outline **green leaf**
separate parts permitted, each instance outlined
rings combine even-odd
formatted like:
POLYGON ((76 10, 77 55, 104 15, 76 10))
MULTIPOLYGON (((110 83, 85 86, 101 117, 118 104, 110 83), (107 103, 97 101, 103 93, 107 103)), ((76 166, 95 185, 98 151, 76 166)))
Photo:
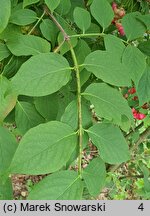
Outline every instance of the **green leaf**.
POLYGON ((66 85, 70 78, 70 74, 71 72, 70 67, 66 59, 60 55, 55 53, 46 53, 44 54, 40 54, 32 57, 23 64, 22 65, 18 72, 14 77, 12 80, 12 82, 18 93, 19 94, 30 96, 43 96, 54 93, 55 92, 59 90, 62 86, 66 85))
POLYGON ((143 170, 144 176, 144 189, 146 192, 150 192, 150 181, 149 176, 150 178, 150 173, 149 169, 145 166, 143 164, 142 172, 143 170))
MULTIPOLYGON (((91 24, 90 28, 85 32, 90 34, 92 31, 92 33, 96 33, 100 32, 101 29, 99 25, 94 23, 91 23, 91 24)), ((96 37, 97 37, 97 36, 96 35, 96 37)))
POLYGON ((20 57, 12 56, 8 64, 6 64, 3 70, 3 75, 7 77, 7 78, 11 78, 12 77, 16 74, 20 67, 24 62, 25 58, 24 60, 24 57, 20 57))
POLYGON ((145 119, 144 117, 143 124, 144 122, 144 127, 146 128, 150 126, 150 115, 147 115, 145 119))
POLYGON ((106 174, 106 169, 105 164, 99 157, 97 158, 92 160, 87 167, 83 171, 83 178, 90 194, 93 196, 95 196, 99 195, 101 191, 105 184, 106 174))
POLYGON ((35 106, 37 110, 47 121, 54 120, 56 119, 58 111, 58 95, 55 93, 47 96, 41 97, 36 97, 34 101, 35 106))
POLYGON ((0 5, 0 33, 3 32, 3 31, 6 27, 8 23, 10 17, 11 11, 11 4, 10 0, 1 0, 0 5))
POLYGON ((90 72, 85 69, 83 69, 80 73, 80 78, 81 86, 83 86, 89 78, 91 74, 90 72))
POLYGON ((116 60, 118 57, 118 61, 122 61, 122 56, 126 47, 121 40, 122 39, 120 39, 117 37, 113 35, 109 35, 109 34, 104 37, 105 47, 107 51, 113 55, 115 55, 116 60))
POLYGON ((137 19, 141 21, 146 25, 148 31, 150 28, 150 14, 147 14, 143 15, 137 16, 137 19))
POLYGON ((18 1, 19 0, 11 0, 11 6, 14 7, 17 5, 18 1))
POLYGON ((23 0, 23 8, 25 8, 25 7, 36 3, 40 1, 41 0, 23 0))
POLYGON ((13 200, 13 192, 12 183, 10 178, 9 177, 5 183, 4 183, 0 181, 0 200, 13 200))
POLYGON ((150 56, 150 40, 146 41, 145 41, 139 44, 138 47, 141 51, 141 53, 142 51, 145 55, 150 56))
POLYGON ((141 51, 137 48, 133 46, 129 45, 128 45, 125 50, 123 54, 122 60, 123 62, 126 66, 132 79, 135 83, 136 84, 138 83, 146 67, 146 61, 145 57, 141 51))
POLYGON ((88 0, 87 2, 87 6, 91 5, 93 1, 94 0, 88 0))
POLYGON ((139 104, 140 106, 144 104, 145 103, 150 101, 150 66, 147 65, 147 66, 141 78, 137 87, 137 92, 139 100, 139 104))
POLYGON ((91 138, 93 144, 98 148, 101 158, 107 163, 112 164, 116 164, 120 163, 125 162, 130 159, 129 151, 128 146, 124 137, 119 128, 109 123, 98 123, 100 124, 96 124, 87 130, 88 133, 90 138, 91 138))
POLYGON ((70 0, 60 0, 60 2, 58 6, 55 11, 59 14, 62 15, 66 15, 69 11, 71 7, 71 3, 70 0))
POLYGON ((52 12, 57 8, 60 3, 60 0, 45 0, 45 4, 47 5, 51 12, 52 12))
POLYGON ((124 28, 125 32, 126 35, 128 40, 133 40, 137 38, 142 37, 144 33, 146 30, 146 28, 144 24, 135 17, 137 17, 141 14, 137 12, 132 12, 134 13, 129 13, 124 16, 122 20, 122 24, 124 28))
MULTIPOLYGON (((79 150, 79 145, 77 145, 71 156, 66 165, 66 169, 68 169, 71 167, 69 166, 74 166, 76 163, 76 159, 78 158, 79 150)), ((84 149, 88 146, 89 142, 89 137, 87 133, 85 131, 82 137, 82 151, 84 151, 84 149)))
POLYGON ((32 104, 27 102, 19 102, 18 100, 18 102, 15 109, 15 119, 17 127, 22 134, 25 134, 29 129, 38 125, 39 124, 44 122, 44 118, 41 117, 35 108, 36 107, 32 104))
POLYGON ((87 56, 85 60, 84 65, 87 70, 91 72, 97 77, 110 84, 118 86, 130 86, 131 84, 131 80, 130 75, 126 67, 121 61, 121 55, 120 58, 115 56, 119 56, 119 52, 118 54, 109 51, 106 51, 98 50, 91 53, 87 56))
POLYGON ((5 44, 1 43, 0 44, 0 61, 1 61, 6 58, 10 55, 10 52, 5 44))
POLYGON ((81 200, 83 191, 83 184, 79 176, 73 171, 61 171, 54 174, 50 175, 46 177, 40 182, 36 185, 35 185, 33 189, 30 193, 28 197, 29 200, 81 200))
POLYGON ((75 0, 71 0, 71 7, 69 13, 67 15, 72 22, 74 22, 73 15, 74 9, 77 7, 85 8, 85 4, 84 0, 79 0, 81 1, 77 0, 79 1, 75 0))
POLYGON ((12 13, 10 19, 10 23, 17 24, 15 25, 20 25, 22 26, 30 24, 36 21, 37 20, 37 16, 35 12, 29 9, 20 9, 12 11, 12 13))
POLYGON ((0 175, 1 175, 7 170, 10 165, 12 159, 17 147, 16 139, 15 138, 8 130, 9 129, 3 128, 1 125, 0 127, 0 150, 1 148, 0 155, 0 175))
POLYGON ((20 143, 15 154, 10 168, 10 172, 15 173, 30 174, 34 175, 50 173, 54 172, 62 168, 66 164, 75 148, 77 143, 77 139, 76 134, 70 126, 60 122, 54 121, 50 121, 52 122, 45 123, 31 129, 25 134, 20 143))
POLYGON ((90 27, 91 23, 91 18, 90 13, 86 10, 82 8, 78 7, 76 7, 74 11, 73 17, 74 15, 74 20, 77 25, 83 32, 83 33, 90 27))
MULTIPOLYGON (((62 116, 61 120, 62 122, 67 124, 71 126, 74 130, 77 130, 78 128, 78 111, 77 102, 78 101, 74 100, 66 107, 64 114, 62 116)), ((82 102, 82 124, 83 128, 89 128, 87 127, 91 126, 92 122, 92 115, 88 106, 83 100, 82 102)))
POLYGON ((115 124, 122 125, 122 117, 125 116, 131 121, 132 123, 133 119, 130 107, 128 105, 127 101, 124 99, 119 91, 103 83, 95 83, 90 85, 89 85, 85 91, 85 92, 81 94, 88 100, 90 100, 91 104, 95 105, 94 106, 95 111, 98 116, 105 118, 110 121, 113 121, 115 124))
POLYGON ((43 19, 43 20, 40 25, 40 29, 43 35, 47 40, 51 41, 51 42, 54 48, 56 40, 57 39, 58 29, 54 23, 49 19, 43 19))
POLYGON ((5 77, 1 76, 0 77, 0 123, 3 122, 3 121, 6 117, 12 110, 14 107, 16 103, 17 97, 12 88, 12 84, 11 86, 10 80, 9 82, 5 77))
POLYGON ((104 29, 108 27, 111 23, 111 21, 112 21, 114 17, 114 13, 110 5, 107 1, 108 0, 100 0, 102 1, 97 0, 93 0, 93 2, 90 8, 91 10, 91 12, 93 16, 96 20, 103 28, 104 29))
POLYGON ((9 23, 2 33, 0 35, 0 39, 6 42, 7 40, 10 36, 11 35, 15 33, 21 33, 20 27, 14 24, 9 23))
POLYGON ((124 115, 123 115, 121 119, 121 126, 120 126, 123 131, 128 132, 129 132, 131 125, 131 123, 129 119, 124 115))
POLYGON ((42 53, 46 53, 50 52, 50 43, 49 43, 45 40, 44 39, 37 36, 31 35, 14 34, 14 35, 12 34, 10 38, 7 40, 6 44, 10 51, 16 56, 21 56, 36 55, 42 53))
POLYGON ((77 59, 79 66, 81 63, 82 65, 84 61, 86 57, 86 56, 90 54, 91 50, 86 41, 85 41, 81 39, 80 39, 77 44, 75 48, 74 49, 77 59))
POLYGON ((76 98, 74 94, 73 93, 72 91, 71 93, 70 86, 69 84, 65 86, 58 92, 58 112, 56 120, 60 121, 65 109, 69 104, 70 102, 76 98))

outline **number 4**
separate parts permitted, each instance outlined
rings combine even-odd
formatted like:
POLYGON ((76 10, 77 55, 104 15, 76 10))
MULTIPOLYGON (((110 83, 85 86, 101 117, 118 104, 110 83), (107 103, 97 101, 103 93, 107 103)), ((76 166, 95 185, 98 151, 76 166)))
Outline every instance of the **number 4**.
POLYGON ((141 203, 138 208, 139 210, 143 211, 144 209, 143 203, 141 203))

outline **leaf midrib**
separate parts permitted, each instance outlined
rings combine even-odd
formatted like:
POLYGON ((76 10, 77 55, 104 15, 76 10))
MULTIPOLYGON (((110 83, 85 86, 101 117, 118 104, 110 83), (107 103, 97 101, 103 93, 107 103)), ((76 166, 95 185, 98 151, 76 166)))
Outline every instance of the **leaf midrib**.
POLYGON ((68 191, 71 186, 81 177, 79 176, 77 176, 76 180, 75 178, 73 182, 71 182, 71 183, 59 196, 55 199, 58 200, 59 198, 59 197, 63 196, 64 193, 68 191))
MULTIPOLYGON (((55 142, 50 146, 47 147, 40 152, 36 154, 31 158, 28 159, 28 162, 32 160, 34 158, 46 151, 50 148, 53 148, 56 143, 58 143, 64 139, 65 139, 76 134, 76 132, 73 133, 68 135, 63 137, 63 138, 60 139, 55 142)), ((23 161, 21 162, 23 163, 27 161, 25 160, 23 161)), ((11 165, 10 166, 11 168, 11 165)))

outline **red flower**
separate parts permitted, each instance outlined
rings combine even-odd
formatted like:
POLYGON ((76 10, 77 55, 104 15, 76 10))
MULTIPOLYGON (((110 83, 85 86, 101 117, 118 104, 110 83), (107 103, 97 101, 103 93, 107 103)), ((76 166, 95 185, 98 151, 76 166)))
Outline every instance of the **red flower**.
POLYGON ((114 11, 117 7, 117 5, 114 1, 112 4, 112 8, 114 11))
POLYGON ((118 28, 118 30, 121 36, 124 36, 125 34, 123 26, 121 26, 119 30, 118 28))
POLYGON ((118 12, 119 17, 121 18, 125 16, 125 12, 124 8, 120 8, 118 12))
POLYGON ((115 14, 113 21, 112 19, 112 24, 116 25, 116 29, 117 28, 120 35, 124 36, 125 34, 124 29, 121 23, 117 22, 119 19, 123 18, 124 14, 125 16, 125 12, 124 8, 118 8, 118 6, 114 1, 112 4, 112 8, 114 12, 114 16, 115 14))
POLYGON ((141 113, 137 113, 136 118, 136 119, 141 120, 145 118, 146 116, 146 115, 141 113))
POLYGON ((117 22, 115 23, 117 30, 118 28, 118 33, 119 31, 120 35, 124 36, 125 34, 124 29, 121 23, 117 22))
POLYGON ((132 108, 132 113, 134 114, 132 115, 137 114, 137 110, 134 109, 136 108, 132 108))
POLYGON ((136 93, 136 89, 133 87, 129 89, 128 92, 128 93, 132 94, 136 93))
POLYGON ((117 20, 123 18, 125 16, 125 12, 124 8, 118 8, 118 6, 114 1, 112 4, 112 9, 113 9, 115 16, 116 21, 117 20))
POLYGON ((141 120, 145 118, 147 116, 145 114, 141 113, 140 113, 136 110, 134 109, 136 108, 132 108, 133 117, 136 119, 141 120))

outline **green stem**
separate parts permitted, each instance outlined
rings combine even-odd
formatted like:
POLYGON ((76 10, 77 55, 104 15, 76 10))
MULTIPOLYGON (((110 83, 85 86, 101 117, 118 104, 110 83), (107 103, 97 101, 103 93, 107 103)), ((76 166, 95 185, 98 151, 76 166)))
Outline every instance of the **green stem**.
POLYGON ((38 20, 32 28, 28 33, 29 36, 33 31, 34 31, 36 27, 40 22, 43 18, 45 14, 45 10, 42 15, 40 15, 42 16, 38 18, 38 20))
POLYGON ((56 47, 53 51, 54 53, 58 53, 63 45, 65 41, 66 40, 63 40, 58 47, 56 47))
POLYGON ((62 33, 64 37, 64 42, 65 40, 68 44, 70 48, 72 59, 74 63, 74 69, 76 73, 77 89, 77 97, 78 115, 78 131, 79 147, 78 164, 78 174, 81 179, 82 177, 82 137, 83 133, 82 126, 82 117, 81 100, 81 91, 80 76, 80 72, 78 63, 76 55, 71 42, 70 37, 65 31, 63 28, 46 6, 44 8, 46 14, 50 16, 50 18, 51 18, 58 28, 62 33))
MULTIPOLYGON (((68 36, 71 38, 76 38, 89 37, 89 38, 92 37, 102 37, 106 36, 106 34, 102 32, 103 33, 89 33, 85 34, 87 33, 83 34, 78 34, 68 36)), ((124 43, 128 45, 129 43, 129 41, 126 41, 120 38, 120 40, 124 43)))
POLYGON ((81 34, 71 35, 70 38, 71 38, 78 37, 76 38, 85 37, 94 37, 101 36, 102 37, 106 35, 103 33, 89 33, 87 34, 81 34))
POLYGON ((79 149, 78 166, 78 172, 81 178, 82 172, 82 137, 83 133, 82 122, 82 114, 81 97, 81 90, 80 75, 79 66, 77 60, 76 55, 73 48, 71 43, 69 39, 68 44, 69 44, 71 53, 75 68, 74 69, 76 73, 77 85, 77 93, 78 109, 78 121, 79 137, 79 149))

